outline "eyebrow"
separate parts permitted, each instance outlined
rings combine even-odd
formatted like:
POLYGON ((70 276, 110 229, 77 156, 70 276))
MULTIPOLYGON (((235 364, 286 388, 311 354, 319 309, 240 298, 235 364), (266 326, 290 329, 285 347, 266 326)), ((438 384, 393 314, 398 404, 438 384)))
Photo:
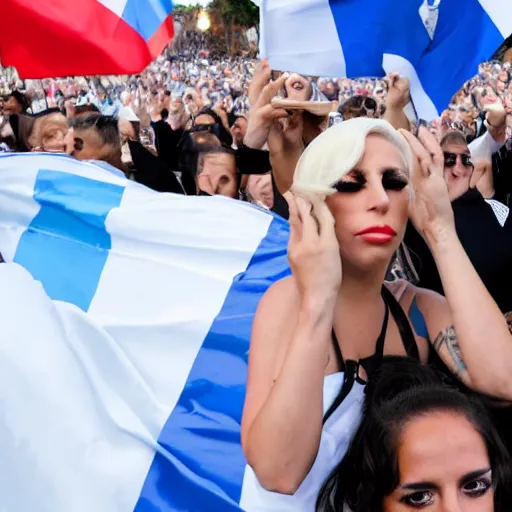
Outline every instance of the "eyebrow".
POLYGON ((405 490, 419 491, 424 490, 434 490, 438 489, 438 487, 435 483, 431 482, 418 482, 416 483, 405 484, 402 486, 400 486, 400 489, 405 490))
MULTIPOLYGON (((427 482, 418 482, 407 484, 400 486, 400 489, 405 490, 419 491, 424 490, 436 490, 439 488, 437 484, 431 482, 425 481, 427 482)), ((464 484, 488 473, 492 470, 490 467, 474 471, 465 475, 461 479, 460 484, 464 484)))
POLYGON ((462 477, 461 481, 461 485, 466 483, 484 475, 491 472, 491 469, 492 468, 488 467, 486 468, 474 471, 462 477))

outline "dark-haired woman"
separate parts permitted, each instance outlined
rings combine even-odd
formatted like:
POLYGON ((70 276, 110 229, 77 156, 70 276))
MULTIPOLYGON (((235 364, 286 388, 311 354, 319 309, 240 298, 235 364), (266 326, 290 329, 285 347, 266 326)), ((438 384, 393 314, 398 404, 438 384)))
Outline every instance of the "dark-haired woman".
POLYGON ((289 198, 291 232, 288 253, 293 275, 273 285, 260 302, 253 325, 247 391, 242 426, 242 443, 249 466, 245 474, 241 504, 246 511, 312 512, 321 485, 345 453, 360 420, 365 385, 379 367, 384 355, 406 355, 423 364, 435 350, 453 373, 468 386, 490 396, 511 400, 512 339, 503 316, 479 279, 458 240, 453 223, 453 215, 443 175, 443 154, 434 138, 424 129, 419 130, 423 144, 408 133, 407 141, 385 121, 361 118, 334 125, 313 141, 304 152, 295 171, 292 191, 295 195, 289 198), (389 264, 402 239, 409 213, 429 243, 440 272, 447 298, 401 282, 392 289, 382 284, 389 264), (414 163, 411 146, 421 162, 412 177, 414 163), (416 180, 411 210, 409 180, 416 180))
POLYGON ((316 508, 316 512, 339 512, 349 508, 351 512, 404 512, 416 510, 460 512, 506 512, 511 510, 512 476, 512 461, 487 412, 480 402, 444 385, 431 368, 412 364, 407 359, 389 358, 373 378, 367 390, 362 421, 343 459, 327 480, 319 495, 316 508))

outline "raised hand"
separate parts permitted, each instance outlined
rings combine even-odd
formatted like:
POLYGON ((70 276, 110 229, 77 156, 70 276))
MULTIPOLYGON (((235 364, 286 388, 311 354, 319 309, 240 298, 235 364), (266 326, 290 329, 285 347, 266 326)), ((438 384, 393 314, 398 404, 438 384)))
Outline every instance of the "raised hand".
POLYGON ((285 196, 289 206, 290 237, 288 248, 288 255, 292 272, 303 300, 323 301, 327 298, 331 298, 338 293, 342 278, 342 269, 338 242, 335 233, 333 216, 324 202, 319 200, 313 203, 288 191, 285 196))
POLYGON ((296 166, 304 149, 303 135, 304 133, 304 121, 302 111, 295 111, 288 118, 278 119, 273 121, 267 139, 273 173, 276 185, 278 189, 282 194, 290 189, 292 184, 296 166))
POLYGON ((388 85, 388 90, 386 98, 386 103, 387 107, 402 109, 410 102, 410 83, 408 78, 400 76, 400 73, 391 73, 386 76, 385 80, 388 85))
POLYGON ((420 232, 431 247, 448 236, 452 236, 455 232, 454 216, 444 176, 444 155, 434 135, 430 133, 425 127, 420 127, 418 138, 405 130, 399 130, 408 142, 416 158, 416 165, 412 177, 412 185, 413 191, 409 207, 409 216, 415 227, 420 232))
POLYGON ((268 65, 262 65, 250 88, 249 95, 251 106, 249 114, 247 133, 244 139, 244 144, 249 147, 256 149, 261 149, 266 144, 271 125, 273 120, 286 117, 289 116, 284 109, 277 108, 273 108, 270 101, 275 97, 283 86, 288 74, 284 73, 274 82, 270 82, 271 71, 268 65))

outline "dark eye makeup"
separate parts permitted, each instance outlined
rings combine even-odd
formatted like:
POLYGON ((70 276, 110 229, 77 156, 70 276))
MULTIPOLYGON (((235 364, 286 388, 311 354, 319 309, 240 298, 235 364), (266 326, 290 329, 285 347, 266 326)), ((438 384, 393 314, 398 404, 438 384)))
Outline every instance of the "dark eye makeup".
MULTIPOLYGON (((460 481, 460 489, 467 497, 475 499, 479 498, 487 493, 493 486, 491 470, 482 470, 471 473, 460 481)), ((425 483, 423 484, 414 484, 409 487, 420 487, 424 485, 424 489, 419 488, 413 492, 400 498, 400 502, 405 504, 412 509, 421 509, 427 507, 433 503, 435 499, 435 495, 434 491, 438 491, 433 483, 425 483)))
MULTIPOLYGON (((355 170, 350 173, 351 180, 342 179, 334 185, 334 189, 338 192, 343 193, 352 193, 360 191, 365 187, 367 180, 363 172, 355 170)), ((382 182, 384 189, 392 191, 399 191, 404 189, 408 184, 407 179, 399 169, 389 168, 384 171, 382 175, 382 182)))

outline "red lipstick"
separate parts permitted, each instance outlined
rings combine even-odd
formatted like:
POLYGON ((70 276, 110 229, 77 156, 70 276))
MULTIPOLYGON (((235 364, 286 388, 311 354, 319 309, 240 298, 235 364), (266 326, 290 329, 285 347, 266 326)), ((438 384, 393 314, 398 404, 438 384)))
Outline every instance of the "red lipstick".
POLYGON ((383 226, 373 226, 365 229, 357 233, 356 232, 356 236, 360 236, 367 242, 371 243, 384 244, 389 242, 398 234, 389 226, 385 225, 383 226))

